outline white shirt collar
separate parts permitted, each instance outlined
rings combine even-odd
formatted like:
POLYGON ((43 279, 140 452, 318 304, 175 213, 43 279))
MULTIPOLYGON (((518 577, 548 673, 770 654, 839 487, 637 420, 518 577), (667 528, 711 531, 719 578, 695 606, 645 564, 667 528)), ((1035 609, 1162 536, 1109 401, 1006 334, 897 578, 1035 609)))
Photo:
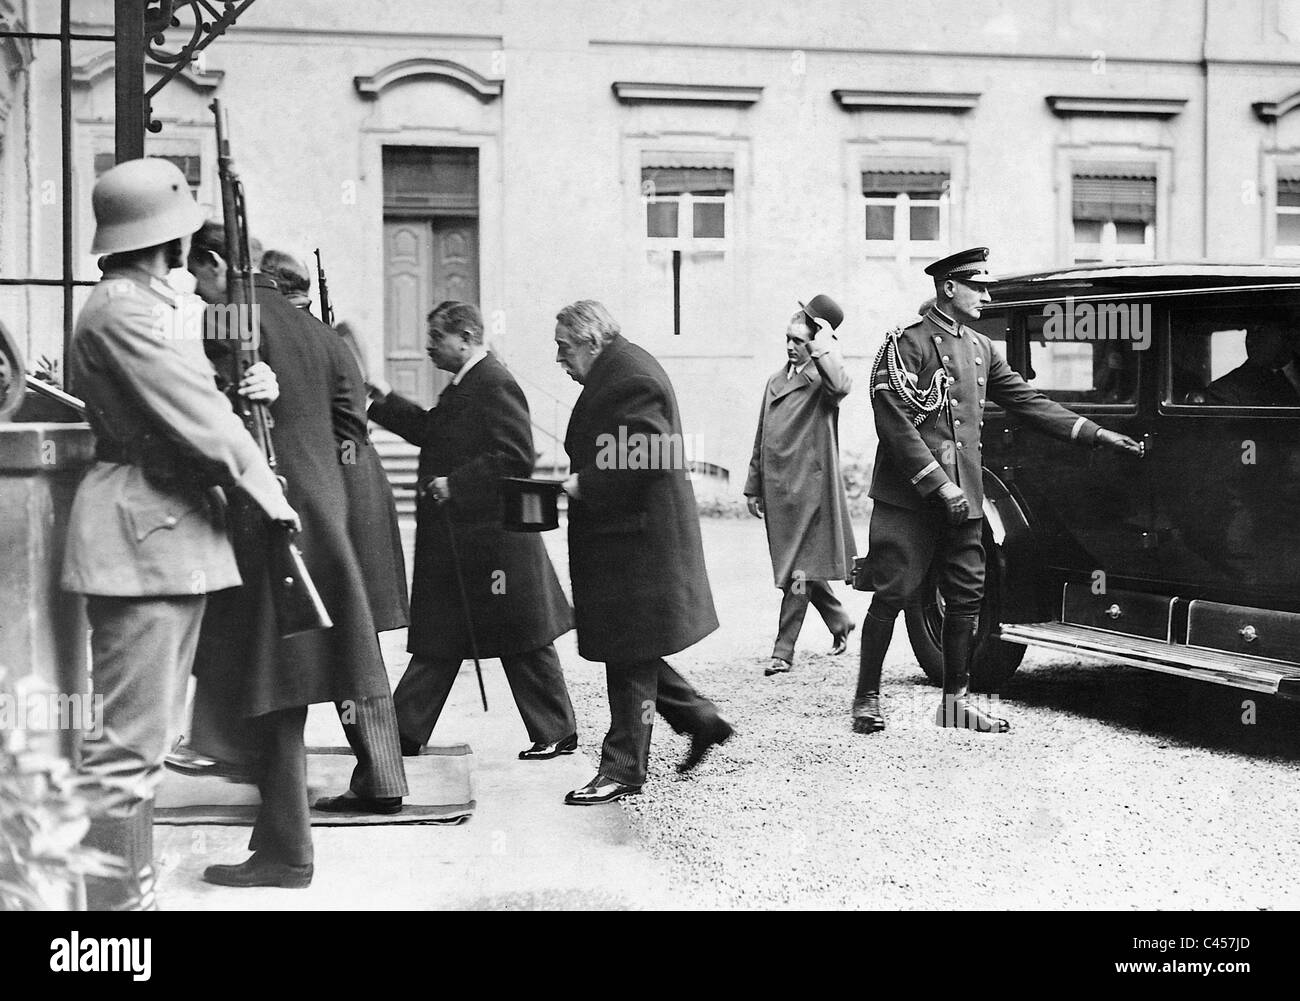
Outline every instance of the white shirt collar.
POLYGON ((787 379, 793 378, 797 374, 802 373, 807 366, 811 363, 812 359, 810 357, 808 360, 796 367, 788 363, 787 370, 787 379))
POLYGON ((483 347, 479 345, 465 362, 452 380, 452 385, 459 385, 467 373, 479 362, 486 356, 487 350, 483 347))

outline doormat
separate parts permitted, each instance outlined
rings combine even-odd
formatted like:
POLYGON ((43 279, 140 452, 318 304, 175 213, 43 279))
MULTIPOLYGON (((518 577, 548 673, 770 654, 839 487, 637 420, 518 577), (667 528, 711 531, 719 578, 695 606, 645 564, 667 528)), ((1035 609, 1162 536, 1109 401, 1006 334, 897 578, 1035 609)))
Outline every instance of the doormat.
MULTIPOLYGON (((468 744, 459 744, 423 747, 419 755, 402 758, 410 790, 399 813, 388 815, 365 813, 328 813, 312 810, 311 826, 354 826, 404 824, 435 824, 452 825, 467 822, 475 808, 472 779, 473 754, 468 744)), ((196 777, 167 770, 155 799, 154 824, 175 826, 194 825, 252 826, 260 804, 257 787, 213 777, 196 777)), ((308 802, 347 791, 356 760, 350 747, 307 747, 308 802)))

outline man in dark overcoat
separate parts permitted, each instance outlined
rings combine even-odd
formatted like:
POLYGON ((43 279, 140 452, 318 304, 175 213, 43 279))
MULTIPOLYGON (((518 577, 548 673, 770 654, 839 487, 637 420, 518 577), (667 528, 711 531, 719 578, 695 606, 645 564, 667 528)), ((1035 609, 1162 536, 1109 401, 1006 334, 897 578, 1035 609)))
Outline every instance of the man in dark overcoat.
POLYGON ((559 311, 556 330, 557 362, 583 389, 572 411, 564 445, 574 472, 563 485, 570 499, 568 515, 569 553, 579 651, 585 659, 605 662, 611 715, 598 773, 587 786, 569 793, 565 802, 575 806, 607 803, 640 791, 646 777, 654 711, 658 711, 676 732, 691 734, 691 749, 678 770, 690 771, 711 748, 732 736, 732 727, 662 658, 685 649, 715 630, 718 624, 705 567, 697 509, 686 467, 682 428, 675 394, 665 371, 648 352, 623 338, 618 324, 600 302, 584 299, 559 311))
POLYGON ((856 549, 840 467, 838 432, 839 408, 853 386, 833 332, 843 320, 843 312, 828 295, 816 295, 791 317, 785 333, 787 363, 766 382, 744 494, 751 514, 764 519, 776 586, 782 590, 779 626, 767 675, 790 671, 800 630, 810 603, 817 609, 834 638, 832 654, 843 654, 855 624, 834 594, 829 581, 849 579, 856 549))
MULTIPOLYGON (((242 865, 208 867, 203 878, 229 886, 307 886, 312 879, 312 849, 303 733, 308 705, 323 702, 347 703, 390 696, 360 560, 349 535, 349 506, 340 457, 342 447, 356 448, 366 437, 365 418, 354 406, 355 393, 345 368, 304 315, 280 295, 271 279, 257 275, 254 288, 262 359, 283 374, 279 398, 271 408, 273 443, 290 502, 299 506, 303 529, 298 542, 334 627, 281 639, 269 593, 265 540, 235 513, 235 549, 245 586, 218 594, 207 608, 194 670, 197 680, 196 707, 209 697, 248 723, 243 736, 257 748, 255 771, 262 802, 250 844, 254 855, 242 865)), ((200 295, 209 302, 225 302, 227 273, 223 228, 207 223, 192 240, 188 262, 200 295)), ((391 747, 378 753, 401 762, 394 734, 391 747)))
MULTIPOLYGON (((390 484, 379 455, 368 435, 354 448, 340 444, 340 457, 349 503, 349 532, 359 555, 363 553, 362 566, 377 631, 382 632, 406 627, 409 622, 409 605, 404 554, 399 521, 390 484)), ((310 277, 306 268, 293 254, 269 248, 261 257, 261 270, 273 278, 284 297, 312 320, 313 327, 324 337, 338 364, 345 369, 353 392, 353 408, 364 415, 368 405, 365 376, 358 355, 354 355, 343 335, 344 323, 337 330, 310 312, 310 277)), ((354 787, 354 792, 367 796, 366 791, 354 787)))
MULTIPOLYGON (((380 632, 407 627, 409 620, 407 581, 400 528, 390 482, 367 431, 360 440, 343 439, 338 442, 339 460, 348 501, 348 533, 359 558, 376 630, 380 632)), ((343 731, 358 760, 346 794, 318 799, 313 808, 329 812, 398 813, 407 788, 393 698, 385 697, 351 700, 336 705, 343 731)), ((306 270, 287 253, 268 250, 261 259, 278 263, 278 271, 271 273, 279 290, 323 340, 336 367, 343 372, 352 391, 351 406, 356 413, 364 415, 368 403, 364 377, 356 358, 337 331, 311 314, 305 293, 309 285, 306 270)))
POLYGON ((936 725, 988 733, 1007 733, 1009 722, 982 710, 969 698, 969 680, 985 577, 981 426, 988 400, 1036 429, 1060 440, 1140 454, 1140 446, 1129 437, 1107 430, 1051 400, 1030 386, 999 354, 988 337, 972 328, 990 298, 986 248, 973 248, 936 261, 924 270, 934 283, 936 298, 919 320, 888 335, 875 362, 871 395, 879 443, 870 493, 874 504, 868 533, 873 598, 863 624, 858 685, 851 712, 854 732, 872 733, 886 726, 878 701, 881 670, 899 610, 917 599, 932 565, 945 603, 942 628, 943 698, 935 717, 936 725))
POLYGON ((482 317, 472 304, 447 300, 436 307, 428 317, 428 354, 436 366, 454 376, 430 411, 392 392, 383 381, 372 381, 371 419, 419 447, 417 525, 408 648, 413 657, 394 694, 404 753, 415 754, 432 734, 462 663, 473 654, 460 587, 463 582, 480 658, 500 658, 532 746, 519 754, 522 759, 544 759, 573 752, 577 745, 576 726, 568 690, 553 641, 573 627, 572 613, 540 536, 510 532, 502 527, 500 478, 531 476, 536 461, 527 398, 503 364, 484 347, 482 317))

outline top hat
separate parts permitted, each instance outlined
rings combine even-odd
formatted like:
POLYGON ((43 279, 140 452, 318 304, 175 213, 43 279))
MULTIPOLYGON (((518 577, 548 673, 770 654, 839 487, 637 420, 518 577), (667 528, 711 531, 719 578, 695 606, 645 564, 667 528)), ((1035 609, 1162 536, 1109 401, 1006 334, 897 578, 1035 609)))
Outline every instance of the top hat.
POLYGON ((844 316, 843 310, 827 294, 817 294, 806 303, 798 302, 805 315, 814 321, 822 320, 834 331, 842 323, 844 316))
POLYGON ((533 479, 520 477, 502 477, 500 483, 500 490, 503 502, 502 523, 505 529, 516 532, 540 532, 558 528, 558 499, 562 489, 562 481, 533 479))
POLYGON ((933 263, 925 268, 925 273, 938 281, 951 279, 971 284, 986 284, 994 282, 985 266, 989 253, 988 247, 977 247, 953 254, 933 263))

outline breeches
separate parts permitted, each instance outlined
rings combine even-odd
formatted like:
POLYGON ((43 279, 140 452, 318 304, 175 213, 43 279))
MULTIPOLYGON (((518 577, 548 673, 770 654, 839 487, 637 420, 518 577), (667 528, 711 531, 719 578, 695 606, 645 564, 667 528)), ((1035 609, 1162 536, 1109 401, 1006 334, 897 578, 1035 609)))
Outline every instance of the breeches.
POLYGON ((901 609, 920 600, 928 571, 934 566, 939 592, 944 599, 946 615, 978 615, 984 592, 985 554, 982 542, 984 519, 969 519, 956 526, 949 525, 942 511, 931 508, 913 510, 877 502, 872 513, 869 532, 869 552, 873 592, 871 611, 877 618, 892 620, 901 609))

